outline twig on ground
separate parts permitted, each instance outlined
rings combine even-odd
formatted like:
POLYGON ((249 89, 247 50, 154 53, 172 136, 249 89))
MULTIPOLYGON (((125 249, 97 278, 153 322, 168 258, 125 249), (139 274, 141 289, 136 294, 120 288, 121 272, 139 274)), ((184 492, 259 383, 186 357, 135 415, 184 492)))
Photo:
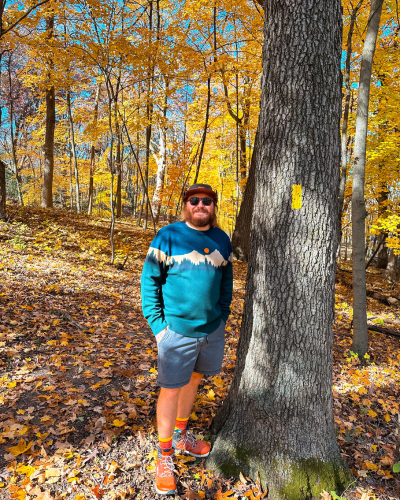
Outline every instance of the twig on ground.
POLYGON ((84 329, 84 327, 77 322, 67 313, 61 310, 59 312, 60 314, 63 318, 64 319, 72 324, 78 328, 83 331, 84 329))

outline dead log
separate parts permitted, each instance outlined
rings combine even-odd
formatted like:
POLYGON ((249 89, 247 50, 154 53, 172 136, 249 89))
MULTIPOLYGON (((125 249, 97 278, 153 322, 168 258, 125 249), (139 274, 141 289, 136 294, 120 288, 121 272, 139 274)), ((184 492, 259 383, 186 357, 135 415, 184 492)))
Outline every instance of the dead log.
POLYGON ((400 331, 393 330, 389 329, 383 328, 374 324, 369 323, 368 322, 367 327, 369 331, 372 331, 395 337, 400 338, 400 331))
POLYGON ((385 295, 381 293, 377 292, 373 290, 368 290, 367 288, 367 296, 372 298, 387 305, 394 306, 398 306, 400 302, 396 297, 389 295, 385 295))

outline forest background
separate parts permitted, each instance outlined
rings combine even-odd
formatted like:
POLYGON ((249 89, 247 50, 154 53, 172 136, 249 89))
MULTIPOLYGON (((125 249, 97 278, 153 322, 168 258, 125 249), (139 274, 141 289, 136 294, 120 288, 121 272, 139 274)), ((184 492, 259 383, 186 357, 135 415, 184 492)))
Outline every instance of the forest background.
MULTIPOLYGON (((64 382, 67 391, 87 392, 83 385, 71 389, 71 378, 79 379, 82 366, 96 362, 79 354, 99 351, 91 342, 101 341, 105 351, 116 352, 110 338, 125 332, 124 304, 127 285, 116 270, 124 270, 121 257, 134 256, 125 271, 137 279, 143 252, 152 237, 152 231, 134 230, 133 224, 151 230, 178 217, 184 187, 196 181, 211 183, 219 192, 219 223, 232 237, 240 208, 249 184, 259 111, 263 32, 262 2, 116 2, 44 2, 1 5, 0 33, 1 45, 1 161, 9 203, 1 236, 5 240, 3 269, 15 267, 7 279, 26 284, 19 296, 28 312, 40 306, 30 297, 31 258, 38 275, 61 273, 44 279, 46 286, 40 291, 32 284, 33 297, 43 294, 48 314, 39 313, 44 325, 41 332, 24 314, 16 316, 14 297, 5 290, 1 298, 5 302, 2 335, 14 341, 4 364, 12 375, 2 376, 2 402, 10 409, 1 439, 5 442, 8 463, 4 478, 12 477, 10 492, 16 498, 39 493, 30 482, 44 474, 45 487, 61 475, 71 486, 60 495, 79 495, 74 486, 89 487, 90 479, 80 479, 83 453, 92 461, 91 447, 100 431, 105 440, 99 447, 106 450, 123 431, 134 430, 141 446, 144 429, 149 429, 153 407, 154 366, 137 379, 136 398, 130 397, 131 385, 119 387, 118 377, 132 378, 132 374, 111 366, 124 362, 103 355, 105 384, 88 368, 84 377, 95 377, 91 392, 113 382, 106 410, 83 399, 66 399, 63 404, 77 407, 78 414, 57 406, 64 382), (44 372, 38 379, 49 379, 37 407, 17 408, 18 397, 33 383, 37 393, 36 373, 22 384, 17 373, 31 372, 46 364, 63 374, 44 372), (70 288, 62 284, 67 274, 74 274, 77 267, 84 283, 90 274, 98 290, 87 296, 77 313, 70 315, 81 285, 70 288), (39 424, 56 419, 40 414, 45 401, 54 416, 64 411, 76 428, 63 427, 47 436, 39 424), (119 262, 113 270, 102 267, 110 249, 103 233, 114 228, 115 217, 121 218, 116 248, 112 245, 111 262, 119 262), (110 322, 101 326, 98 314, 88 321, 86 309, 100 305, 121 322, 116 332, 110 322), (60 460, 77 460, 66 476, 67 466, 47 469, 58 454, 46 461, 54 447, 67 452, 60 460), (81 337, 60 325, 58 310, 63 320, 83 332, 81 337), (20 350, 35 351, 35 361, 18 359, 20 350), (14 457, 27 458, 29 465, 14 463, 14 457), (61 212, 39 211, 37 207, 65 209, 61 212), (84 267, 100 260, 98 271, 84 267), (64 254, 64 268, 53 261, 64 254), (77 434, 77 419, 87 425, 77 434), (129 222, 125 231, 120 230, 123 218, 129 222), (54 329, 44 348, 41 341, 54 329), (22 420, 34 423, 34 427, 18 423, 22 420), (104 416, 94 421, 92 411, 104 416), (59 357, 51 354, 56 344, 59 357), (51 437, 63 436, 54 444, 51 437), (138 423, 130 428, 130 418, 138 423), (39 440, 30 441, 33 432, 39 440)), ((391 296, 374 297, 391 305, 395 292, 399 244, 397 128, 398 91, 397 62, 399 23, 397 0, 385 1, 374 61, 370 100, 366 179, 367 233, 367 256, 377 252, 376 267, 387 268, 392 285, 391 296)), ((346 337, 335 343, 335 416, 341 448, 349 452, 349 467, 358 480, 370 480, 370 472, 381 481, 377 491, 385 492, 382 484, 392 479, 399 450, 386 427, 394 428, 397 405, 382 405, 387 394, 375 395, 379 383, 372 382, 377 350, 384 352, 388 345, 373 337, 365 363, 374 354, 372 365, 360 369, 355 354, 343 350, 350 345, 346 337), (346 392, 353 375, 363 374, 361 393, 371 398, 347 400, 346 392), (383 453, 378 466, 373 453, 383 453), (343 411, 351 413, 347 421, 343 411)), ((371 2, 343 2, 343 37, 342 202, 342 259, 350 258, 352 176, 360 65, 371 2)), ((244 267, 237 261, 235 293, 239 299, 230 329, 224 374, 212 381, 198 402, 199 427, 204 432, 214 414, 203 409, 221 402, 230 383, 240 322, 244 267)), ((351 330, 352 316, 345 275, 337 296, 346 302, 336 304, 338 324, 351 330)), ((211 489, 199 498, 229 498, 229 483, 212 483, 211 489)), ((375 378, 381 381, 397 362, 389 352, 396 344, 391 344, 375 378)), ((372 311, 368 302, 368 313, 376 322, 397 324, 392 312, 372 311)), ((137 468, 147 463, 142 448, 151 447, 151 428, 147 444, 138 448, 137 468)), ((149 348, 132 356, 154 362, 154 352, 149 348)), ((90 485, 96 497, 106 481, 90 485)), ((120 466, 104 461, 104 467, 115 472, 120 466)), ((396 368, 392 369, 388 386, 399 376, 396 368)), ((128 355, 131 343, 117 348, 128 355)), ((373 286, 388 287, 374 276, 373 286)), ((148 369, 147 362, 139 366, 142 373, 148 369)), ((134 344, 150 344, 137 337, 134 344)), ((357 499, 368 493, 353 491, 357 499)), ((186 497, 195 498, 189 486, 186 497)), ((136 281, 131 296, 137 298, 136 281)), ((142 324, 135 310, 136 325, 142 324)), ((396 399, 393 389, 388 399, 396 399)), ((6 197, 0 188, 0 201, 6 197)))
MULTIPOLYGON (((219 223, 232 236, 249 172, 259 112, 263 27, 263 10, 255 0, 215 2, 146 0, 134 2, 43 2, 12 29, 6 30, 36 3, 5 4, 2 13, 1 62, 1 102, 0 155, 6 166, 7 196, 21 204, 63 208, 109 216, 111 181, 117 217, 132 214, 146 229, 152 211, 157 222, 160 216, 171 221, 178 215, 183 188, 196 181, 210 183, 219 192, 219 223)), ((385 237, 380 253, 387 265, 387 247, 399 249, 398 212, 398 112, 399 107, 398 52, 398 16, 397 1, 385 1, 374 62, 371 92, 366 176, 367 246, 385 237)), ((345 247, 351 239, 351 185, 359 68, 369 12, 369 1, 344 1, 343 6, 344 31, 343 36, 344 110, 343 137, 345 193, 342 224, 345 247)))

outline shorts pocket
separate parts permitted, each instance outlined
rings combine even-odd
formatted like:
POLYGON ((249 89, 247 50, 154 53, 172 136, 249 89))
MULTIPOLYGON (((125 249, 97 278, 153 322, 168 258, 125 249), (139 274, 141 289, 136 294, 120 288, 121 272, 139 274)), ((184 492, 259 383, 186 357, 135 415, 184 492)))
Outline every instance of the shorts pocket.
POLYGON ((165 333, 161 339, 161 340, 157 345, 157 347, 161 346, 171 335, 171 333, 173 333, 168 327, 165 333))

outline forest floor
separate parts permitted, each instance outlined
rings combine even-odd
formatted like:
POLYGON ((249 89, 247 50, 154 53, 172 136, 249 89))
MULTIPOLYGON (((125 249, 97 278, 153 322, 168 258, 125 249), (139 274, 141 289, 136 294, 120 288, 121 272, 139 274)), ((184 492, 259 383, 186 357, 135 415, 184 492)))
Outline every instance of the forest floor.
MULTIPOLYGON (((117 264, 129 257, 123 270, 110 265, 109 222, 69 212, 10 207, 10 220, 0 225, 0 498, 24 500, 144 499, 163 498, 153 494, 153 485, 156 441, 155 406, 157 395, 157 350, 155 341, 141 313, 140 300, 140 273, 153 232, 136 228, 128 218, 116 223, 117 264)), ((335 419, 339 444, 344 458, 354 475, 354 485, 340 497, 331 492, 325 494, 324 499, 396 499, 400 498, 399 485, 391 466, 399 459, 399 435, 400 339, 371 332, 369 356, 361 363, 351 352, 351 274, 340 270, 337 277, 333 386, 335 419)), ((225 355, 221 375, 204 379, 189 423, 196 434, 210 440, 209 426, 229 387, 235 363, 245 288, 246 264, 234 261, 234 297, 231 316, 228 322, 225 355)), ((240 480, 225 480, 204 469, 202 460, 177 455, 180 499, 258 499, 266 497, 259 485, 242 476, 240 480)), ((400 312, 397 306, 389 306, 370 298, 367 305, 371 321, 388 328, 396 328, 400 312)), ((381 291, 400 292, 398 284, 393 290, 378 271, 372 270, 368 275, 369 286, 381 291)))

